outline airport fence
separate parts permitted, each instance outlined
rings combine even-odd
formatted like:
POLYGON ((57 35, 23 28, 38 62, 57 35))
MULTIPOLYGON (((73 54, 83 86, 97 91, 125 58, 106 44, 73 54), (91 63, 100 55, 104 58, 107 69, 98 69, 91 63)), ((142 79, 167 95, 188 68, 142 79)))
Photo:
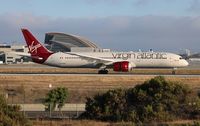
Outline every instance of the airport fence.
POLYGON ((27 118, 34 119, 41 119, 39 118, 44 119, 44 118, 59 119, 63 119, 78 118, 84 111, 85 113, 85 104, 65 104, 60 111, 57 107, 54 111, 45 111, 45 106, 42 104, 17 104, 20 106, 21 110, 20 110, 27 118))

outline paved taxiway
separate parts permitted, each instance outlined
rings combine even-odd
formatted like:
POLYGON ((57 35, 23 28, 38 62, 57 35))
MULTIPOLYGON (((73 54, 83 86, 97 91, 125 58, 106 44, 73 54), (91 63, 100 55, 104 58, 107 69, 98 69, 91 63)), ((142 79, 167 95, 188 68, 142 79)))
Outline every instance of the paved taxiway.
POLYGON ((151 77, 162 75, 160 76, 171 77, 189 77, 187 78, 194 77, 200 77, 199 73, 198 75, 186 75, 182 74, 184 75, 178 74, 173 75, 171 74, 122 74, 124 73, 120 74, 91 74, 93 73, 89 74, 78 74, 80 73, 76 74, 38 74, 40 73, 36 74, 15 74, 17 73, 9 74, 4 73, 0 74, 0 76, 78 76, 76 77, 80 76, 93 77, 101 76, 102 77, 132 77, 130 76, 139 77, 146 77, 153 76, 151 77))

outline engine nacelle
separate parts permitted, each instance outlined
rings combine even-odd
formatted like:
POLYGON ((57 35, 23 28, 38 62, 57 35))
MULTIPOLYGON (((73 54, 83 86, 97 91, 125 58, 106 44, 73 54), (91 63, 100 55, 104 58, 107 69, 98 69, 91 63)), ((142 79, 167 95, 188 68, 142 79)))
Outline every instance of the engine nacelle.
POLYGON ((131 70, 132 69, 132 65, 127 61, 124 61, 120 62, 115 62, 113 65, 113 69, 114 71, 127 72, 131 70))

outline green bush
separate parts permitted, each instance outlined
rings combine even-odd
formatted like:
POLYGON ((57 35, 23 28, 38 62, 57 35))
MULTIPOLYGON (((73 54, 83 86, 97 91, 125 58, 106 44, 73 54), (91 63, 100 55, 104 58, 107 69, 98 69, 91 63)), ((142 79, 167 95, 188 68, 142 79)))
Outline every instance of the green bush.
POLYGON ((49 111, 51 107, 51 110, 55 110, 56 104, 59 109, 60 110, 64 105, 68 97, 68 89, 63 87, 59 87, 54 89, 53 89, 49 91, 45 99, 45 103, 44 103, 46 107, 46 111, 49 111))
POLYGON ((126 98, 126 94, 125 90, 119 89, 115 90, 110 90, 104 94, 102 95, 97 95, 93 98, 87 98, 86 109, 86 114, 88 118, 92 118, 95 117, 96 119, 109 120, 115 121, 118 120, 122 120, 126 115, 127 111, 126 110, 127 106, 124 105, 126 105, 126 101, 125 96, 126 98))
POLYGON ((7 105, 7 103, 4 96, 2 95, 0 95, 0 126, 27 126, 31 125, 28 119, 26 119, 20 111, 20 106, 16 105, 7 105))
POLYGON ((185 109, 184 106, 186 102, 186 96, 188 96, 191 92, 188 88, 181 84, 173 82, 169 82, 164 79, 164 77, 159 76, 154 78, 149 81, 144 82, 144 84, 136 86, 136 87, 129 90, 128 93, 128 98, 129 106, 134 106, 135 109, 134 109, 137 113, 141 121, 153 121, 158 120, 162 121, 174 119, 174 117, 178 117, 180 114, 180 112, 184 112, 185 109))
POLYGON ((199 113, 200 105, 200 101, 198 96, 192 96, 191 98, 192 93, 190 89, 182 84, 177 82, 172 82, 166 81, 164 77, 158 76, 135 87, 127 90, 121 89, 111 90, 101 95, 99 94, 91 98, 87 98, 86 107, 86 111, 82 116, 86 118, 108 121, 126 121, 141 122, 162 121, 166 121, 173 120, 177 118, 181 119, 182 118, 199 118, 200 112, 199 113))

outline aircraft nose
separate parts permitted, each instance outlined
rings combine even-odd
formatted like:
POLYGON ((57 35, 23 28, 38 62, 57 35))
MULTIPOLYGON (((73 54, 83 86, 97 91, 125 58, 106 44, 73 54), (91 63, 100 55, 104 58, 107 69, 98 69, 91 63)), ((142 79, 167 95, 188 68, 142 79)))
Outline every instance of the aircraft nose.
POLYGON ((185 59, 183 64, 185 65, 183 66, 188 66, 189 64, 185 59))

